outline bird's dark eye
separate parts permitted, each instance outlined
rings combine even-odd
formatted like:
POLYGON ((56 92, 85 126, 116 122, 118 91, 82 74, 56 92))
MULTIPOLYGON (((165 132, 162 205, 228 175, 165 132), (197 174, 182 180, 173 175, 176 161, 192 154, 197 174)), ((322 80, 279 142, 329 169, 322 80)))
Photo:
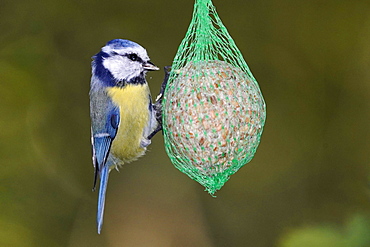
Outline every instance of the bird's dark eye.
POLYGON ((137 61, 138 60, 138 56, 136 54, 132 53, 133 54, 129 54, 128 57, 129 59, 133 61, 137 61))

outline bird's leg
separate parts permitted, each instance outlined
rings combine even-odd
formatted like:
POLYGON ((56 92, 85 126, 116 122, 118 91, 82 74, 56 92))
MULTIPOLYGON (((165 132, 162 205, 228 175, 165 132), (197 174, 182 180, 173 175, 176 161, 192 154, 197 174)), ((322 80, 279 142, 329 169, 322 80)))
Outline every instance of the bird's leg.
POLYGON ((159 103, 160 104, 162 103, 163 97, 164 92, 170 75, 171 66, 165 66, 164 68, 165 76, 163 82, 161 86, 160 92, 156 99, 156 103, 155 104, 159 103))
POLYGON ((153 108, 155 112, 155 117, 157 121, 158 124, 156 128, 147 138, 149 140, 157 133, 162 130, 162 103, 164 95, 164 92, 169 78, 171 67, 172 66, 165 66, 164 68, 165 76, 163 82, 161 86, 160 92, 156 99, 156 101, 153 105, 153 108))

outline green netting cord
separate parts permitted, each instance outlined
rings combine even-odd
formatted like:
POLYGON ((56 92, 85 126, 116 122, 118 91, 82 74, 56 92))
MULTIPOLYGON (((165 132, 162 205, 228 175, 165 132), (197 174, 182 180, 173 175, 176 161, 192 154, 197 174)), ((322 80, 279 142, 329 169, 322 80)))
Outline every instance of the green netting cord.
POLYGON ((266 117, 265 103, 257 82, 250 71, 241 53, 225 27, 222 23, 211 0, 196 0, 192 19, 185 37, 182 41, 173 62, 170 77, 165 91, 163 105, 163 128, 166 152, 174 165, 181 171, 204 186, 207 191, 212 195, 223 186, 230 176, 252 159, 259 143, 266 117))

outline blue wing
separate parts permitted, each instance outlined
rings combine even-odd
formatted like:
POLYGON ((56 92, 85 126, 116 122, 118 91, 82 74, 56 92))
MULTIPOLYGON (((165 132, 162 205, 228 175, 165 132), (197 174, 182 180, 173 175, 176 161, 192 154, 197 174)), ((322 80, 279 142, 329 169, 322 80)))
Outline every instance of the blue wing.
POLYGON ((92 87, 90 93, 90 104, 91 126, 91 135, 93 154, 93 162, 95 169, 94 188, 95 190, 98 175, 100 175, 104 167, 106 166, 107 160, 112 143, 117 133, 118 128, 120 120, 120 115, 118 107, 114 105, 103 87, 92 87))
POLYGON ((95 167, 95 171, 94 186, 95 187, 98 173, 100 175, 102 170, 106 165, 107 160, 112 143, 116 135, 120 118, 119 111, 118 107, 108 107, 111 109, 107 109, 105 124, 104 128, 92 132, 92 136, 93 156, 93 162, 95 167))
POLYGON ((109 174, 110 166, 108 159, 111 146, 114 139, 117 133, 120 121, 120 113, 118 107, 114 105, 108 94, 107 96, 106 86, 100 79, 93 75, 91 82, 90 97, 91 136, 93 155, 93 163, 95 168, 94 185, 94 189, 95 191, 98 176, 100 176, 100 184, 98 200, 98 210, 97 215, 98 233, 100 233, 103 221, 105 198, 109 174))

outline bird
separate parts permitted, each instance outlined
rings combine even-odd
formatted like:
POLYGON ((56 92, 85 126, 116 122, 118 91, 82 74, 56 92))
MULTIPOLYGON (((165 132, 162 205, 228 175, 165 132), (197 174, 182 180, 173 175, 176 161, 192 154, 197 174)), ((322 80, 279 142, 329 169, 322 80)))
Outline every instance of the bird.
MULTIPOLYGON (((122 165, 136 160, 145 154, 147 148, 151 143, 151 138, 162 129, 161 110, 161 103, 166 81, 162 84, 161 91, 157 98, 156 103, 152 103, 151 93, 146 78, 146 72, 160 70, 150 60, 145 48, 133 41, 122 39, 114 39, 106 43, 97 54, 92 57, 92 73, 89 92, 90 100, 91 135, 93 165, 95 170, 93 190, 96 189, 98 177, 100 178, 100 183, 98 197, 97 220, 97 230, 99 235, 102 229, 106 194, 110 170, 117 169, 122 165)), ((167 66, 164 72, 168 73, 167 66)))

